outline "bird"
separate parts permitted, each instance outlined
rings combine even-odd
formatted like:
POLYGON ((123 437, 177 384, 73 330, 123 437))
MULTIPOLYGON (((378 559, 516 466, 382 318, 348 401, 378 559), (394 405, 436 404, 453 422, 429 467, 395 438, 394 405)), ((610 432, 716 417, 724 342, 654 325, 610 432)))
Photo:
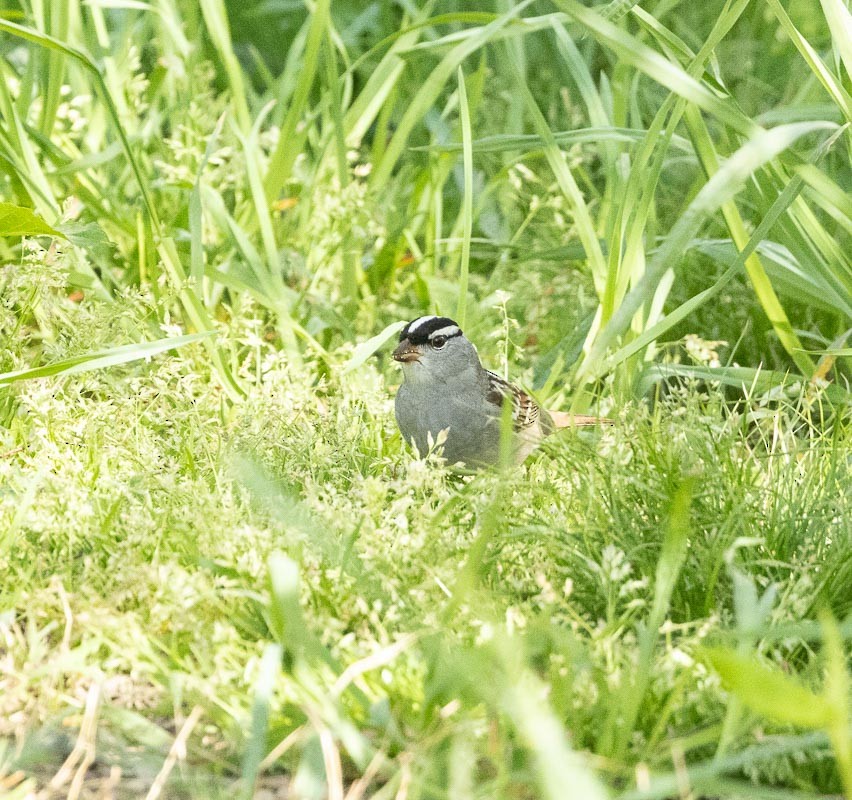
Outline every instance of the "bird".
POLYGON ((500 460, 500 421, 504 403, 511 402, 512 424, 512 457, 516 464, 522 463, 545 437, 564 427, 612 424, 610 419, 545 410, 526 392, 482 366, 476 348, 465 336, 460 326, 450 317, 427 315, 409 321, 400 332, 398 344, 392 354, 393 359, 401 364, 404 380, 395 397, 395 416, 401 435, 423 456, 439 442, 439 434, 446 431, 442 454, 449 464, 461 463, 474 468, 498 464, 500 460))

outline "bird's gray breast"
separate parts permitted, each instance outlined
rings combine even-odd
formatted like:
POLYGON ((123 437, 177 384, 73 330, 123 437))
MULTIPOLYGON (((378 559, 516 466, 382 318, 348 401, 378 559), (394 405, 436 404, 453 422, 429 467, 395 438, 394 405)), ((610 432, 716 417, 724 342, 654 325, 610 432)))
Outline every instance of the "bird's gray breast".
POLYGON ((451 464, 460 461, 470 464, 481 463, 496 463, 499 453, 499 426, 495 409, 478 390, 464 392, 451 389, 449 384, 418 384, 404 383, 398 391, 395 402, 396 420, 405 440, 414 444, 421 455, 428 453, 430 436, 434 444, 441 430, 447 430, 447 438, 444 447, 444 456, 451 464))

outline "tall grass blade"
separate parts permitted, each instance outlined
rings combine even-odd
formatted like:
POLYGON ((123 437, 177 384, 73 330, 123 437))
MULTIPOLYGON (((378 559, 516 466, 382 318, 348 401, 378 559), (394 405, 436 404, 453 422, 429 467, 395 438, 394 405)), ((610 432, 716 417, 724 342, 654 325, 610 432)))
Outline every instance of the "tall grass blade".
POLYGON ((289 177, 307 132, 297 133, 297 127, 306 109, 309 96, 317 72, 321 49, 330 21, 330 0, 318 0, 315 4, 305 46, 305 51, 297 82, 290 99, 290 103, 280 133, 278 142, 268 162, 263 182, 266 201, 271 203, 278 195, 289 177))
POLYGON ((51 37, 5 19, 0 18, 0 31, 33 43, 50 51, 58 52, 77 61, 89 72, 120 138, 123 149, 142 193, 147 211, 156 229, 159 230, 159 219, 147 183, 144 178, 138 162, 131 149, 129 140, 120 120, 115 103, 96 65, 88 55, 51 37))
POLYGON ((566 738, 563 727, 543 698, 547 695, 540 681, 529 672, 525 671, 504 691, 504 704, 522 740, 532 753, 542 797, 551 800, 563 800, 570 786, 570 796, 587 800, 605 800, 609 796, 602 785, 578 754, 572 751, 566 738))
POLYGON ((464 60, 488 42, 501 29, 531 4, 532 0, 523 0, 518 5, 475 33, 467 34, 464 40, 450 51, 435 68, 411 100, 397 127, 393 136, 371 176, 371 188, 376 191, 380 190, 388 180, 407 143, 409 137, 415 126, 433 105, 438 96, 450 78, 464 60))
MULTIPOLYGON (((763 309, 782 345, 802 372, 807 375, 813 374, 814 364, 808 356, 801 352, 801 344, 791 325, 783 307, 767 275, 765 268, 756 252, 752 252, 745 261, 745 268, 754 291, 763 309)), ((705 172, 711 178, 719 170, 719 163, 706 125, 700 114, 693 106, 686 110, 685 121, 694 141, 696 149, 705 172)), ((733 198, 722 203, 721 210, 735 245, 742 249, 747 244, 748 236, 745 225, 733 198)))
POLYGON ((459 292, 456 316, 458 323, 463 330, 466 325, 466 316, 469 274, 470 249, 473 223, 473 173, 472 138, 470 114, 463 70, 460 65, 457 74, 459 103, 463 148, 463 166, 464 182, 462 204, 462 229, 461 258, 459 272, 459 292))
POLYGON ((594 11, 583 6, 574 0, 553 0, 554 5, 588 29, 597 39, 615 52, 623 61, 644 73, 679 96, 708 112, 742 135, 751 136, 759 132, 759 127, 730 103, 722 99, 675 63, 668 60, 594 11))
POLYGON ((224 0, 201 0, 200 5, 207 29, 216 50, 224 66, 230 87, 231 99, 237 121, 242 131, 248 131, 251 126, 251 122, 247 99, 247 88, 243 80, 242 69, 233 51, 231 32, 224 0))
MULTIPOLYGON (((53 130, 55 120, 60 101, 60 94, 64 83, 65 63, 65 56, 58 50, 54 49, 49 51, 47 60, 41 72, 42 94, 42 104, 39 127, 42 134, 49 136, 53 130)), ((50 8, 49 21, 50 35, 60 41, 65 41, 68 37, 71 9, 77 3, 72 0, 53 0, 49 3, 50 8)))
POLYGON ((565 197, 574 216, 579 238, 585 250, 596 289, 602 295, 606 279, 607 267, 591 215, 582 193, 562 153, 559 149, 547 122, 530 91, 521 80, 516 80, 517 91, 524 97, 527 111, 531 117, 537 133, 545 143, 545 155, 560 188, 565 197))
POLYGON ((727 160, 702 188, 679 219, 661 246, 649 261, 646 271, 615 312, 607 325, 598 336, 578 375, 584 377, 592 372, 596 363, 605 357, 607 348, 628 329, 633 315, 650 296, 663 273, 671 266, 679 264, 680 255, 708 217, 737 193, 748 176, 782 152, 803 136, 816 131, 833 130, 837 127, 822 121, 779 126, 759 134, 747 142, 727 160))
POLYGON ((828 24, 828 28, 831 34, 833 43, 839 54, 849 80, 852 80, 852 14, 842 0, 821 0, 821 5, 828 24))
MULTIPOLYGON (((828 93, 832 100, 845 116, 846 121, 852 122, 852 99, 846 90, 825 65, 814 48, 796 27, 779 0, 767 0, 767 4, 779 20, 782 28, 794 44, 809 67, 828 93)), ((843 36, 840 30, 835 32, 843 36)))
POLYGON ((748 257, 768 235, 779 218, 789 207, 802 188, 803 182, 800 177, 791 181, 774 203, 753 233, 745 247, 739 251, 734 262, 712 286, 675 308, 661 320, 645 330, 630 342, 605 359, 592 375, 596 377, 604 374, 615 366, 651 344, 663 334, 685 319, 704 304, 720 293, 741 271, 748 257))
POLYGON ((209 331, 162 339, 150 342, 135 343, 64 359, 44 366, 4 373, 0 373, 0 386, 8 385, 15 382, 59 375, 72 375, 149 358, 155 355, 213 336, 215 332, 209 331))

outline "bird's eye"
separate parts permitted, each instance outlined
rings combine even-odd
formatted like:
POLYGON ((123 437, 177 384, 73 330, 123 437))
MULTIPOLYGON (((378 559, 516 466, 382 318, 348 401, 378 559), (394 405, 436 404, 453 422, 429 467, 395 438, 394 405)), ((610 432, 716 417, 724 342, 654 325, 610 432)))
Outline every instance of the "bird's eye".
POLYGON ((443 336, 435 336, 430 342, 431 346, 435 349, 440 349, 444 347, 447 341, 447 337, 443 336))

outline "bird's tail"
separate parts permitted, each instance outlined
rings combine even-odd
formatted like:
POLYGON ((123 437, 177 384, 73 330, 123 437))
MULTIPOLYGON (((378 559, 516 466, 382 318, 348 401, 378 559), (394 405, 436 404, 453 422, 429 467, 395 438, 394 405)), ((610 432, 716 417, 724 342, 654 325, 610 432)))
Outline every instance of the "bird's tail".
POLYGON ((571 427, 581 427, 607 425, 614 425, 614 420, 607 418, 572 414, 567 412, 553 411, 549 411, 550 415, 553 421, 554 425, 557 429, 571 427))

